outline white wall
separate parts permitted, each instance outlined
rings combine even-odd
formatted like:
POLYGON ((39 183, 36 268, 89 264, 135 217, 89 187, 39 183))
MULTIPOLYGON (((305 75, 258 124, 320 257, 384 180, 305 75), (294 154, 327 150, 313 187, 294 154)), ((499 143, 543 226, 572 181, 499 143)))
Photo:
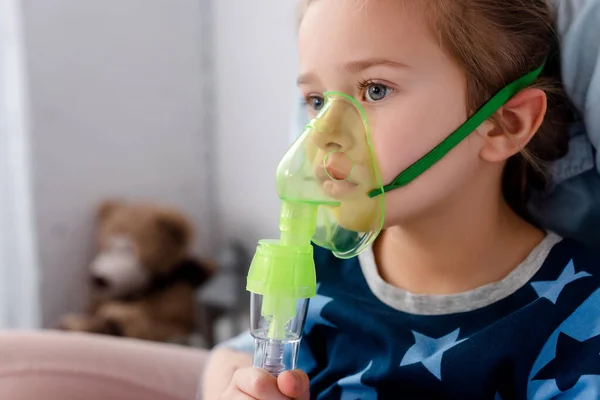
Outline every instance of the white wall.
POLYGON ((253 252, 259 238, 278 238, 279 201, 275 188, 275 173, 277 165, 288 145, 297 71, 295 16, 295 0, 214 0, 216 20, 215 26, 216 40, 216 66, 217 78, 214 89, 218 102, 218 182, 221 216, 219 220, 225 237, 241 237, 253 252))
MULTIPOLYGON (((24 15, 33 115, 33 153, 37 223, 42 269, 42 311, 45 325, 53 324, 58 315, 85 304, 87 268, 92 250, 92 215, 97 202, 107 196, 143 197, 180 207, 203 230, 196 244, 196 250, 207 251, 207 209, 203 206, 209 199, 204 186, 206 169, 204 162, 206 149, 203 145, 201 110, 201 44, 199 0, 114 0, 92 1, 70 0, 24 0, 24 15)), ((234 115, 237 123, 227 126, 230 140, 245 134, 243 115, 234 115)), ((237 5, 248 2, 236 0, 237 5)))

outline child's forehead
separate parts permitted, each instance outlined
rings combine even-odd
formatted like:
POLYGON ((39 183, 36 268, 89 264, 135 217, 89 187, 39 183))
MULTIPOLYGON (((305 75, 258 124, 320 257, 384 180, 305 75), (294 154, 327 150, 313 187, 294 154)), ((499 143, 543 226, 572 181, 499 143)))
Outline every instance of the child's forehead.
POLYGON ((397 0, 316 0, 307 8, 300 26, 299 43, 301 59, 330 58, 344 62, 345 58, 356 59, 391 58, 395 61, 408 63, 406 58, 418 58, 430 51, 438 50, 437 45, 418 11, 413 7, 405 7, 397 0))
POLYGON ((308 13, 315 13, 322 16, 332 22, 348 21, 352 23, 371 23, 379 21, 381 23, 397 22, 405 18, 412 20, 416 18, 429 17, 429 14, 437 14, 437 5, 439 0, 311 0, 307 1, 303 1, 303 6, 299 9, 301 23, 308 13))

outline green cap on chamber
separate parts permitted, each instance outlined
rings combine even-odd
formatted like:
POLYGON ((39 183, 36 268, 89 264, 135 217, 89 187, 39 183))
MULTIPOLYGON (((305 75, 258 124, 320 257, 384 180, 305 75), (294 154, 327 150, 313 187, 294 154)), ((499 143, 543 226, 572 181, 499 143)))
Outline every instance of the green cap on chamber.
POLYGON ((248 274, 247 288, 250 292, 267 296, 302 298, 310 298, 316 294, 316 280, 312 246, 292 246, 284 245, 278 241, 263 240, 259 242, 257 249, 248 274))

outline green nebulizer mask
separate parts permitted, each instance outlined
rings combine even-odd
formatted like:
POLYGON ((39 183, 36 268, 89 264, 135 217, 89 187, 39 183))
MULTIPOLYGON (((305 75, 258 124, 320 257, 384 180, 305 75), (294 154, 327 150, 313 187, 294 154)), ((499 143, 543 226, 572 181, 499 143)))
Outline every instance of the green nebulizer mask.
POLYGON ((247 288, 251 293, 251 333, 255 340, 254 366, 263 368, 276 376, 284 370, 296 368, 297 356, 309 299, 316 295, 316 279, 312 243, 330 250, 339 258, 349 258, 355 256, 371 244, 382 229, 384 217, 384 196, 369 196, 370 192, 383 187, 372 144, 366 115, 360 104, 354 98, 338 93, 324 93, 324 106, 315 118, 308 124, 300 137, 285 154, 278 167, 276 176, 277 190, 282 203, 279 222, 280 240, 260 241, 248 273, 247 288))

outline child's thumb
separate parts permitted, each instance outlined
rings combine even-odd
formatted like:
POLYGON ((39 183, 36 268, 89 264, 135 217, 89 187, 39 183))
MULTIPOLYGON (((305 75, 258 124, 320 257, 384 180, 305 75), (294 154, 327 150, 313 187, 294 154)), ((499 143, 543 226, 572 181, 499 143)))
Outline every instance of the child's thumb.
POLYGON ((287 371, 283 373, 278 377, 277 382, 280 392, 285 396, 293 399, 304 400, 309 400, 310 397, 309 392, 309 378, 302 370, 295 370, 293 371, 287 371))

